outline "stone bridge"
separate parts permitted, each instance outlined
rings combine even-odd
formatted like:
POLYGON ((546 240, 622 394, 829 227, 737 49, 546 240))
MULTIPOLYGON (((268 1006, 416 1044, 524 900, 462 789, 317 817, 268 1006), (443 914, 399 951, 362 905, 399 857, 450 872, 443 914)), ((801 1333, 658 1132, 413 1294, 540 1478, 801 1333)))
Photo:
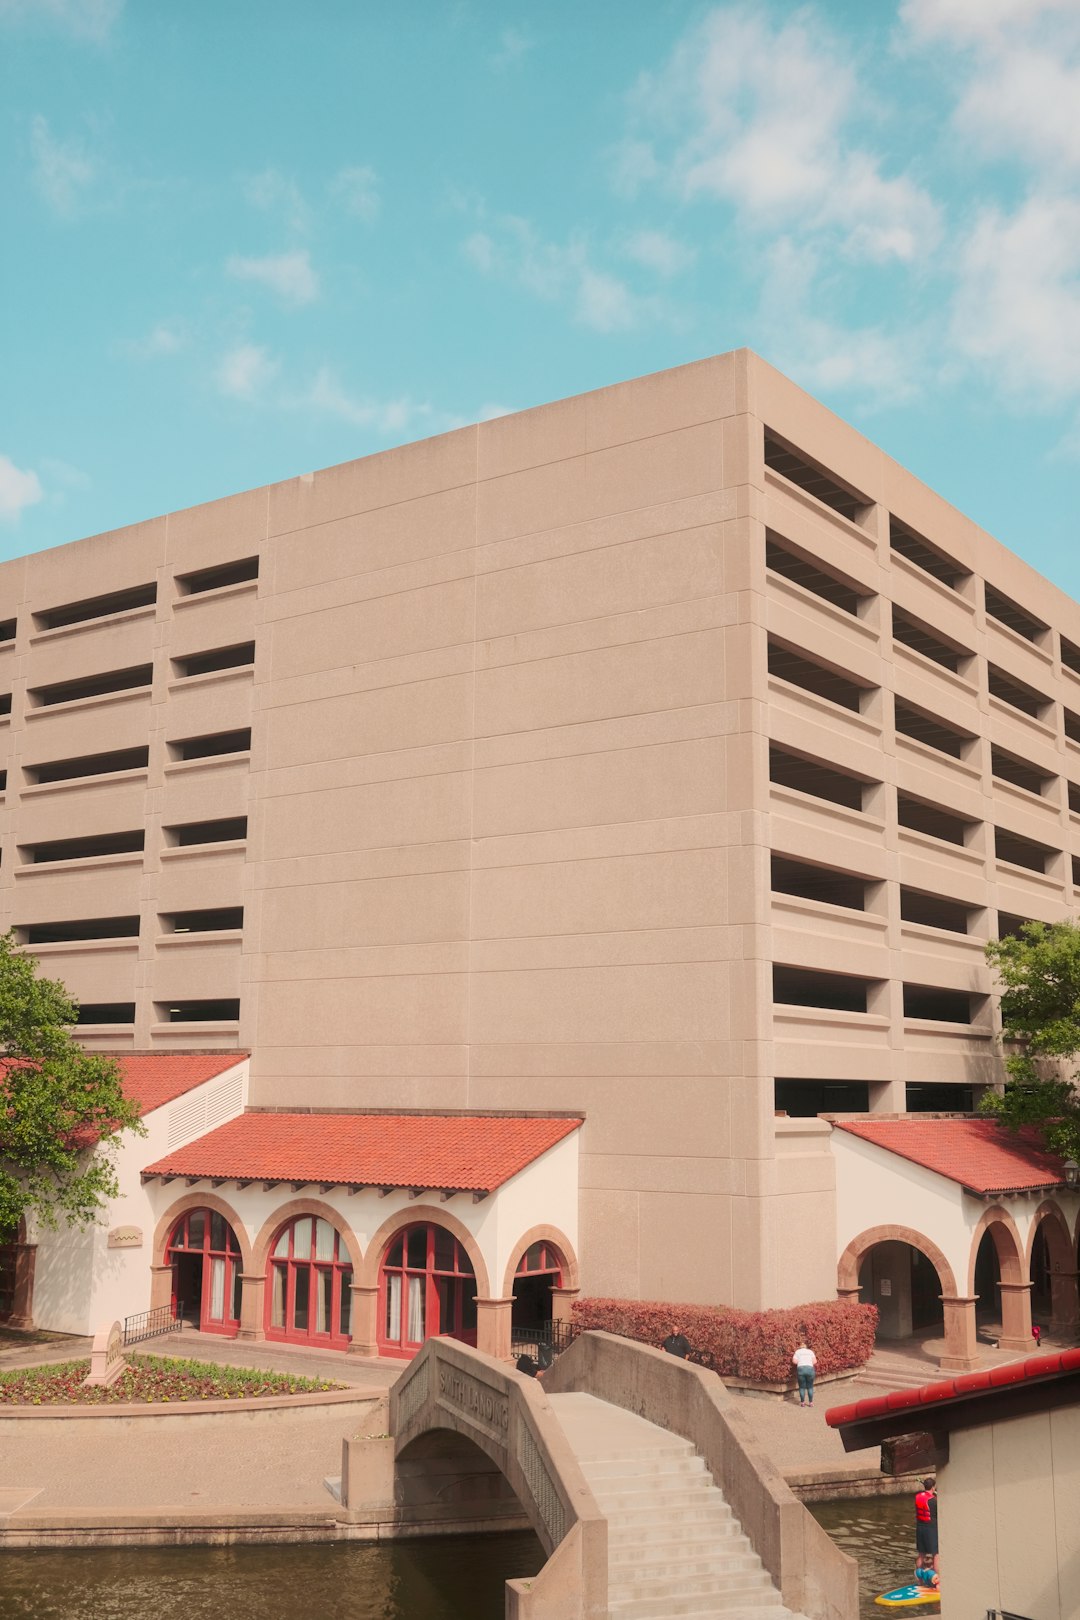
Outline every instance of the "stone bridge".
POLYGON ((386 1527, 386 1535, 469 1531, 531 1524, 548 1557, 536 1579, 507 1582, 506 1620, 612 1620, 619 1615, 752 1615, 763 1620, 857 1620, 857 1572, 790 1490, 775 1464, 757 1449, 750 1420, 716 1375, 617 1336, 591 1332, 580 1336, 538 1383, 501 1362, 448 1338, 430 1339, 391 1392, 385 1433, 370 1433, 345 1443, 341 1501, 386 1527))

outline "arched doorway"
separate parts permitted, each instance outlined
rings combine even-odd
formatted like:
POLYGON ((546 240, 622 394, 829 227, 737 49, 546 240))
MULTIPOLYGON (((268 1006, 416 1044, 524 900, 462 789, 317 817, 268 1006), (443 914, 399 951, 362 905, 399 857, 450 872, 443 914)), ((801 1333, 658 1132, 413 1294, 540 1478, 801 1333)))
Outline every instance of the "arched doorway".
POLYGON ((877 1338, 883 1342, 938 1336, 944 1333, 944 1316, 941 1297, 945 1291, 937 1269, 929 1256, 912 1244, 898 1239, 887 1239, 873 1245, 861 1257, 858 1276, 860 1301, 878 1306, 877 1338))
POLYGON ((176 1222, 166 1245, 166 1262, 171 1268, 171 1294, 174 1315, 182 1311, 185 1318, 203 1331, 236 1337, 240 1325, 242 1260, 239 1241, 229 1221, 218 1211, 204 1206, 186 1211, 176 1222))
POLYGON ((379 1271, 378 1344, 381 1355, 411 1357, 429 1336, 448 1335, 475 1346, 477 1338, 477 1283, 473 1264, 463 1244, 447 1229, 435 1223, 414 1223, 395 1234, 388 1244, 379 1271))
POLYGON ((1070 1340, 1075 1338, 1080 1311, 1077 1288, 1077 1265, 1068 1223, 1059 1205, 1054 1200, 1047 1200, 1037 1209, 1029 1239, 1028 1269, 1032 1284, 1031 1297, 1031 1316, 1041 1327, 1070 1340))
POLYGON ((343 1236, 327 1219, 313 1215, 300 1215, 282 1226, 270 1248, 266 1332, 268 1338, 345 1349, 351 1340, 353 1263, 343 1236))
POLYGON ((528 1246, 517 1265, 513 1285, 512 1332, 523 1338, 550 1332, 553 1315, 552 1291, 562 1286, 564 1269, 562 1256, 552 1243, 542 1240, 528 1246))

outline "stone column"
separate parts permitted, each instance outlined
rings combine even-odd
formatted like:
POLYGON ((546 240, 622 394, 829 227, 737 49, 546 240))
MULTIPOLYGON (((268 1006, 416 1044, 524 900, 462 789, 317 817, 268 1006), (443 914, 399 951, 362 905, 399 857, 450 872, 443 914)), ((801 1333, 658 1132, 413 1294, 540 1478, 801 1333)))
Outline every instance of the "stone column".
POLYGON ((367 1357, 376 1357, 378 1353, 378 1307, 379 1285, 368 1285, 354 1282, 351 1286, 352 1303, 350 1354, 367 1357))
POLYGON ((938 1358, 942 1372, 966 1372, 975 1370, 981 1365, 977 1350, 976 1307, 977 1296, 946 1297, 941 1297, 944 1318, 945 1342, 943 1354, 938 1358))
POLYGON ((241 1317, 237 1338, 251 1341, 261 1341, 265 1339, 265 1322, 264 1309, 266 1278, 265 1273, 255 1273, 241 1272, 241 1317))
POLYGON ((1019 1351, 1032 1351, 1030 1298, 1032 1286, 1031 1281, 1020 1283, 1008 1283, 1001 1281, 999 1285, 1002 1317, 1002 1333, 998 1341, 1001 1348, 1019 1351))
POLYGON ((853 1287, 837 1287, 836 1292, 838 1300, 854 1303, 861 1303, 862 1288, 857 1285, 853 1287))
POLYGON ((476 1302, 478 1319, 477 1328, 477 1349, 497 1359, 509 1359, 511 1355, 511 1334, 513 1297, 484 1299, 477 1296, 476 1302))
POLYGON ((574 1301, 580 1294, 580 1288, 552 1287, 551 1292, 552 1320, 557 1323, 569 1323, 571 1319, 571 1308, 574 1301))
POLYGON ((1051 1266, 1051 1316, 1050 1331, 1054 1334, 1070 1339, 1076 1338, 1080 1324, 1080 1292, 1078 1288, 1078 1271, 1068 1269, 1058 1270, 1051 1266))
POLYGON ((172 1296, 172 1266, 168 1264, 151 1265, 151 1283, 150 1308, 155 1309, 171 1305, 172 1296))

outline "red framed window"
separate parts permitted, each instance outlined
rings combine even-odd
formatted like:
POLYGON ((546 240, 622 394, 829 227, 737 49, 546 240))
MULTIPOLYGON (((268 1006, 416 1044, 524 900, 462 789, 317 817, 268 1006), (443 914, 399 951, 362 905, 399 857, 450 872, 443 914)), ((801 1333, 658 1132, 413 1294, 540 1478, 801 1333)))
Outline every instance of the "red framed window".
POLYGON ((303 1215, 283 1227, 275 1240, 270 1255, 266 1329, 268 1338, 297 1342, 314 1342, 336 1348, 346 1348, 351 1338, 352 1264, 343 1238, 326 1219, 303 1215))
POLYGON ((242 1263, 239 1242, 229 1222, 217 1211, 201 1208, 187 1211, 174 1226, 166 1251, 166 1259, 172 1270, 172 1298, 174 1314, 182 1305, 185 1317, 195 1319, 201 1331, 235 1336, 239 1328, 241 1311, 242 1263))
POLYGON ((473 1266, 463 1246, 447 1230, 436 1224, 415 1224, 398 1233, 389 1244, 380 1270, 379 1325, 379 1349, 390 1356, 413 1356, 428 1336, 448 1335, 476 1345, 476 1281, 473 1266))

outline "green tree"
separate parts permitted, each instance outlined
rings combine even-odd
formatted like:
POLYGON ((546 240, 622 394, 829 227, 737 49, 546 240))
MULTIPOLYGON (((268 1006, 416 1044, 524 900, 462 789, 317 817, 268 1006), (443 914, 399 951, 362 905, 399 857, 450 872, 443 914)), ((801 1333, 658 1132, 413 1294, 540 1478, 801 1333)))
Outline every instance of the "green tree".
POLYGON ((987 959, 996 970, 1001 984, 1002 1039, 1012 1049, 1006 1057, 1007 1080, 1003 1096, 992 1092, 984 1098, 983 1108, 1012 1126, 1037 1126, 1047 1147, 1067 1157, 1080 1160, 1080 1098, 1070 1066, 1080 1050, 1080 927, 1071 922, 1048 924, 1029 922, 1016 935, 990 942, 986 948, 987 959))
POLYGON ((37 976, 37 960, 21 951, 11 932, 0 937, 0 1239, 16 1229, 21 1215, 31 1214, 43 1225, 54 1228, 61 1223, 87 1225, 117 1189, 115 1159, 122 1131, 144 1132, 137 1106, 124 1096, 119 1069, 111 1059, 84 1051, 70 1033, 79 1010, 61 982, 37 976))

